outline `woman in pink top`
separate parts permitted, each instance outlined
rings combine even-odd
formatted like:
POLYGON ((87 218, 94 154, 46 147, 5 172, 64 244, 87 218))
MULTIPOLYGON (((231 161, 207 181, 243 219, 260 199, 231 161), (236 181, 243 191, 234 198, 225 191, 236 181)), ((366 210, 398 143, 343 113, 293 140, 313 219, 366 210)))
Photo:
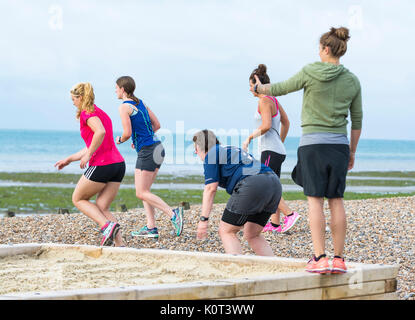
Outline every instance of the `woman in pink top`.
POLYGON ((98 224, 103 235, 101 242, 101 246, 107 246, 112 245, 114 241, 116 246, 124 246, 119 224, 116 219, 109 210, 110 205, 115 198, 117 194, 126 169, 124 160, 115 145, 113 138, 113 132, 111 120, 106 113, 97 107, 94 103, 95 96, 91 84, 87 83, 79 83, 72 88, 71 93, 73 103, 77 108, 76 118, 80 120, 80 127, 81 135, 87 146, 78 152, 56 163, 55 167, 60 170, 74 161, 80 161, 80 168, 84 170, 89 162, 89 166, 81 177, 73 193, 72 200, 75 206, 82 212, 98 224), (94 195, 97 195, 95 204, 89 201, 94 195))

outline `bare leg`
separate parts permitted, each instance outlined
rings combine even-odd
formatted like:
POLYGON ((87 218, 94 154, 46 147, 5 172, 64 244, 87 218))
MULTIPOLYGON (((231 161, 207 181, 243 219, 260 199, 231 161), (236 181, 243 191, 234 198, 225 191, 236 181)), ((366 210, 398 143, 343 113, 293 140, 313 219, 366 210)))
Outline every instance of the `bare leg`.
POLYGON ((261 225, 254 223, 250 222, 246 222, 244 226, 244 237, 248 242, 250 246, 257 255, 264 256, 274 256, 273 252, 268 242, 261 233, 263 229, 261 225))
POLYGON ((324 202, 324 198, 314 197, 308 197, 309 213, 309 220, 312 238, 315 256, 317 257, 325 253, 325 229, 326 223, 323 208, 324 202))
MULTIPOLYGON (((158 168, 153 172, 142 170, 136 169, 135 176, 136 194, 138 198, 147 203, 147 208, 151 207, 156 208, 164 212, 169 218, 173 218, 173 213, 172 208, 159 197, 151 193, 150 189, 153 182, 158 172, 158 168)), ((149 210, 151 211, 146 211, 146 215, 147 214, 154 219, 154 210, 149 210)))
MULTIPOLYGON (((100 209, 108 221, 117 222, 116 218, 113 215, 109 210, 111 204, 115 198, 118 192, 121 183, 114 182, 110 182, 106 184, 105 188, 101 191, 97 197, 96 202, 97 205, 100 209)), ((121 231, 118 231, 116 238, 114 240, 115 246, 126 246, 122 238, 121 231)))
MULTIPOLYGON (((150 229, 154 228, 156 226, 155 219, 155 210, 153 206, 152 206, 147 202, 143 200, 143 203, 144 209, 146 213, 147 227, 150 229)), ((151 185, 153 184, 155 180, 159 169, 156 169, 156 170, 154 173, 153 177, 149 190, 151 189, 151 185)))
POLYGON ((271 222, 275 224, 280 224, 280 212, 281 212, 286 216, 290 215, 292 212, 292 211, 288 206, 284 200, 285 199, 281 198, 277 211, 272 215, 271 216, 271 222))
POLYGON ((143 201, 144 211, 145 209, 147 223, 147 227, 150 229, 154 228, 156 226, 155 213, 155 209, 150 204, 145 201, 143 201))
POLYGON ((231 254, 242 254, 242 247, 240 241, 237 236, 236 233, 242 229, 242 227, 235 226, 227 223, 223 221, 220 221, 219 228, 219 234, 223 244, 226 253, 231 254))
POLYGON ((334 255, 337 256, 343 257, 344 246, 346 234, 346 229, 347 225, 346 216, 343 200, 343 198, 336 198, 334 199, 329 199, 328 201, 331 213, 331 229, 333 241, 334 251, 334 255))
POLYGON ((100 192, 105 188, 106 184, 102 183, 94 182, 89 180, 83 175, 82 175, 73 193, 72 198, 73 203, 79 210, 98 224, 101 229, 105 225, 107 221, 106 217, 97 205, 88 200, 100 192))

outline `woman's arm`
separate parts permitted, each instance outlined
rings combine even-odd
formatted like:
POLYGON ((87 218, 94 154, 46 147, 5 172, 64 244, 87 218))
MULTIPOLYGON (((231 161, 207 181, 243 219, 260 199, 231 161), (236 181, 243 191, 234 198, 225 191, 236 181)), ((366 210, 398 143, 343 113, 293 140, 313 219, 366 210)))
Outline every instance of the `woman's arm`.
POLYGON ((281 104, 278 103, 279 108, 281 125, 280 130, 280 137, 283 144, 288 134, 289 129, 290 125, 290 122, 287 115, 285 111, 282 107, 281 104))
POLYGON ((272 107, 273 105, 272 101, 267 98, 264 97, 259 100, 259 110, 261 114, 262 123, 261 124, 258 128, 254 130, 252 134, 247 138, 243 144, 243 148, 246 152, 247 151, 249 145, 252 140, 264 134, 269 131, 272 125, 272 107))
POLYGON ((358 142, 360 138, 361 133, 361 129, 356 130, 352 129, 351 131, 350 146, 350 156, 349 161, 348 170, 351 170, 354 166, 355 159, 355 155, 357 148, 358 142))
POLYGON ((349 161, 348 170, 351 170, 354 166, 355 159, 355 155, 357 148, 358 142, 360 138, 362 127, 363 112, 362 111, 362 95, 361 90, 360 83, 357 79, 357 93, 351 104, 350 110, 351 124, 350 152, 350 157, 349 161))
POLYGON ((121 104, 119 107, 119 112, 123 128, 123 132, 121 137, 116 136, 116 143, 118 144, 122 143, 126 141, 131 137, 132 131, 130 116, 131 109, 125 104, 121 104))
POLYGON ((154 113, 152 112, 150 108, 145 105, 146 108, 149 114, 152 125, 152 127, 154 132, 158 131, 161 127, 160 123, 158 119, 154 113))
POLYGON ((71 155, 64 159, 57 162, 54 166, 59 170, 63 169, 65 167, 71 163, 71 162, 78 161, 86 154, 88 149, 85 146, 85 148, 81 150, 76 153, 71 155))
POLYGON ((257 84, 251 87, 251 92, 255 92, 256 88, 256 93, 274 96, 279 96, 283 95, 300 90, 304 88, 306 84, 306 78, 305 74, 303 70, 302 70, 287 80, 282 82, 271 84, 267 84, 263 85, 255 74, 256 83, 257 84))
POLYGON ((91 129, 94 133, 91 143, 87 150, 86 154, 82 156, 80 164, 80 169, 84 169, 92 156, 102 143, 104 139, 106 132, 104 127, 101 121, 97 116, 94 116, 88 119, 87 120, 87 124, 91 129))
MULTIPOLYGON (((219 183, 217 182, 206 185, 204 189, 203 195, 201 216, 208 218, 213 206, 214 199, 216 194, 219 183)), ((199 221, 197 231, 197 239, 204 239, 207 237, 208 221, 199 221)))

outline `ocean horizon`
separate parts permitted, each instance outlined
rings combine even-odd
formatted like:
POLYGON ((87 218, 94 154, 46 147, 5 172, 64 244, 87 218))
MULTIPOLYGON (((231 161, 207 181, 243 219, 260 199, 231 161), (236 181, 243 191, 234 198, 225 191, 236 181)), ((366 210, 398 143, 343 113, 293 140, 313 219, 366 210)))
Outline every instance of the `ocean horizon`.
MULTIPOLYGON (((54 165, 58 161, 86 147, 78 131, 34 130, 0 129, 0 172, 58 172, 54 165)), ((352 172, 365 171, 415 171, 415 141, 409 140, 360 139, 357 150, 355 166, 352 172)), ((162 142, 166 151, 166 157, 159 174, 187 175, 203 174, 203 167, 201 162, 193 153, 193 143, 190 134, 162 134, 158 136, 162 142)), ((285 144, 287 155, 286 159, 282 166, 282 172, 291 172, 297 162, 297 150, 300 137, 287 137, 285 144)), ((126 162, 127 170, 126 174, 133 174, 136 160, 136 151, 131 148, 131 142, 117 145, 126 162)), ((223 145, 229 144, 240 147, 246 137, 242 135, 222 136, 220 140, 223 145)), ((85 170, 79 169, 79 162, 70 164, 60 172, 65 173, 81 173, 85 170)), ((257 144, 258 139, 255 139, 249 150, 254 157, 258 159, 257 144)), ((121 135, 121 132, 114 132, 114 140, 117 135, 121 135)))

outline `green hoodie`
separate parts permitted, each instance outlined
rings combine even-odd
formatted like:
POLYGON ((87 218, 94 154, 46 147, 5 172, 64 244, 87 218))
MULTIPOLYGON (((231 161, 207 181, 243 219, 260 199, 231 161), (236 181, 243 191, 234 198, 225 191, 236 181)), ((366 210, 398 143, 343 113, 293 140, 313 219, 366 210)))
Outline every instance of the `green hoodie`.
POLYGON ((317 62, 305 66, 301 71, 289 79, 279 83, 272 84, 270 90, 270 95, 275 96, 285 95, 292 92, 304 89, 302 112, 302 122, 301 126, 304 134, 322 132, 342 133, 347 135, 347 120, 349 109, 352 124, 351 129, 361 129, 362 125, 362 104, 361 89, 359 81, 357 77, 342 65, 336 65, 328 63, 317 62))

